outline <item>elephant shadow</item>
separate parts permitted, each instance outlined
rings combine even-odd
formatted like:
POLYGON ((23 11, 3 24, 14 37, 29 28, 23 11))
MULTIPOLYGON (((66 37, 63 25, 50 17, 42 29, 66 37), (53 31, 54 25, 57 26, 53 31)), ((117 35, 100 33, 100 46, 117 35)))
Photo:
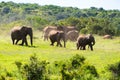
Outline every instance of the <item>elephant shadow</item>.
POLYGON ((18 44, 19 46, 31 48, 38 48, 40 46, 31 46, 27 45, 29 46, 18 44))

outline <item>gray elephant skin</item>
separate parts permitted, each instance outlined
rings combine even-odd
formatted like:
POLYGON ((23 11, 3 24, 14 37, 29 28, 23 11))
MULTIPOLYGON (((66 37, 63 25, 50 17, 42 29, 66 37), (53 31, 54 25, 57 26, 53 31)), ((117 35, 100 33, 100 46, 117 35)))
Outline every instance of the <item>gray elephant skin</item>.
POLYGON ((95 45, 95 39, 93 35, 91 34, 87 34, 89 35, 80 35, 77 40, 76 47, 77 45, 77 50, 80 50, 78 49, 82 50, 86 50, 86 46, 87 44, 90 48, 92 52, 93 50, 93 45, 95 45))
POLYGON ((68 32, 67 31, 66 38, 68 40, 73 41, 77 41, 78 35, 79 37, 79 32, 76 30, 72 30, 68 32))
POLYGON ((51 45, 54 46, 54 43, 57 42, 57 46, 63 47, 62 46, 61 41, 62 39, 64 43, 64 47, 66 47, 66 44, 65 35, 63 31, 52 30, 51 32, 50 30, 49 36, 50 42, 51 40, 51 45))
POLYGON ((59 30, 61 30, 65 32, 66 33, 73 30, 77 30, 77 28, 73 26, 65 26, 67 27, 63 26, 59 26, 58 29, 59 30))
POLYGON ((32 47, 33 43, 33 31, 31 27, 21 26, 23 27, 13 27, 11 31, 11 37, 13 45, 16 44, 21 40, 22 40, 22 43, 19 45, 24 45, 24 42, 27 47, 28 45, 27 38, 26 38, 28 34, 30 37, 30 42, 32 47), (16 42, 15 43, 15 41, 16 41, 16 42))
POLYGON ((44 41, 49 39, 49 32, 53 30, 57 30, 57 27, 53 26, 46 26, 43 30, 43 35, 42 35, 44 39, 44 41))

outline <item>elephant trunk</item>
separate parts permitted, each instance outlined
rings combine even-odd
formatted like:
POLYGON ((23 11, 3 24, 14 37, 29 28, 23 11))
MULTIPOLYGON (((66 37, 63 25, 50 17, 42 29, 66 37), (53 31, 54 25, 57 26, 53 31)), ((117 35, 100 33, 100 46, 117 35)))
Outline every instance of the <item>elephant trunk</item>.
POLYGON ((31 33, 29 33, 31 46, 33 45, 33 35, 32 28, 30 32, 31 33))
POLYGON ((66 41, 64 41, 64 47, 66 47, 66 41))
POLYGON ((95 39, 93 39, 93 44, 91 45, 95 45, 95 39))
POLYGON ((65 33, 62 35, 64 36, 63 38, 64 44, 65 49, 66 47, 66 45, 67 37, 65 33))
POLYGON ((33 34, 30 38, 31 45, 33 45, 33 34))
POLYGON ((33 32, 30 37, 30 40, 32 46, 33 44, 33 32))

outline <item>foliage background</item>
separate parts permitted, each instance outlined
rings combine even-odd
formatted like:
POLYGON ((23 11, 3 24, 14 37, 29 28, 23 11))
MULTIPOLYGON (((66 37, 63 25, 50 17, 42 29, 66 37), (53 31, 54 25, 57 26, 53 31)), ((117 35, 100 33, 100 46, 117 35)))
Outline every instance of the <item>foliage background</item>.
POLYGON ((26 4, 22 3, 6 2, 5 3, 4 1, 0 3, 0 25, 1 27, 5 26, 4 27, 8 26, 11 27, 19 25, 25 25, 34 27, 36 29, 42 30, 45 26, 49 25, 66 26, 76 26, 81 33, 91 33, 101 35, 109 34, 114 35, 120 35, 120 11, 118 10, 106 10, 102 8, 91 7, 88 9, 81 9, 74 7, 62 7, 53 5, 49 5, 41 6, 37 4, 33 4, 27 3, 26 4))

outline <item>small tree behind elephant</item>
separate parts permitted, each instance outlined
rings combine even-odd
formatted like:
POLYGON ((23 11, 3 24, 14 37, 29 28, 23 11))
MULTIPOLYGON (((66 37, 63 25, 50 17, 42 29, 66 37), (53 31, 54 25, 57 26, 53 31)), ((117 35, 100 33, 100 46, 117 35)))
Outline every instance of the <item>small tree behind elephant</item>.
POLYGON ((89 35, 80 35, 77 40, 77 44, 75 45, 77 45, 77 49, 84 50, 86 50, 86 46, 87 44, 90 48, 92 52, 93 50, 93 45, 95 45, 95 39, 93 35, 91 34, 87 34, 89 35))
POLYGON ((57 42, 57 46, 63 47, 62 46, 61 41, 62 39, 64 43, 64 47, 66 47, 66 42, 65 35, 63 31, 53 30, 51 32, 50 30, 49 36, 50 42, 51 40, 51 45, 55 46, 54 45, 54 43, 57 42))
POLYGON ((21 26, 23 27, 13 27, 11 31, 11 38, 14 46, 14 44, 17 44, 21 39, 22 41, 23 42, 19 45, 24 45, 24 42, 27 47, 28 45, 27 38, 26 38, 28 34, 30 37, 30 42, 32 46, 33 44, 33 32, 31 27, 21 26), (15 43, 15 41, 16 41, 16 42, 15 43))

